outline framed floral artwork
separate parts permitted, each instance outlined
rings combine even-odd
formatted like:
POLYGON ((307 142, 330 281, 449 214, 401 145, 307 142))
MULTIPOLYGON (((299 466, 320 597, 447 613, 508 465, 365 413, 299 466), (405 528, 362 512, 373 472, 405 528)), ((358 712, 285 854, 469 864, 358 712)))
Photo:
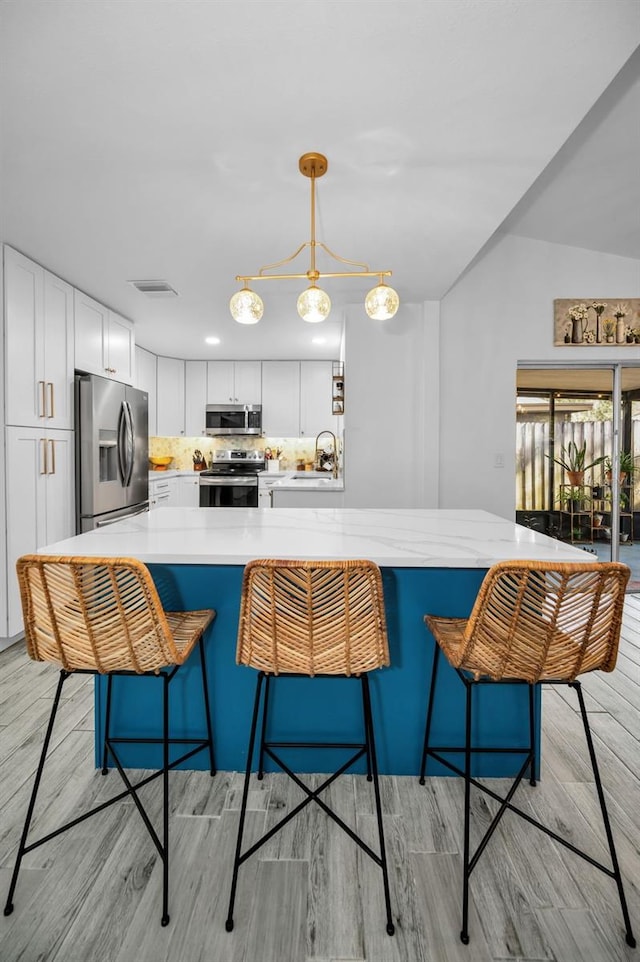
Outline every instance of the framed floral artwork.
POLYGON ((640 299, 558 299, 554 300, 554 346, 599 346, 614 345, 618 347, 636 344, 640 344, 640 299))

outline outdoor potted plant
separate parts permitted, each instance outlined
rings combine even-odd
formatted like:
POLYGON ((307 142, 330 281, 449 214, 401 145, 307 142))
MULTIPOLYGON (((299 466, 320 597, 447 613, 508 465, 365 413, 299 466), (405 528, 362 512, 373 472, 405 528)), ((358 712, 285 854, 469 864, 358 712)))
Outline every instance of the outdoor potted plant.
MULTIPOLYGON (((636 458, 629 452, 621 452, 619 460, 619 478, 621 485, 629 477, 631 476, 634 470, 636 458)), ((604 459, 605 473, 605 478, 608 483, 611 483, 612 471, 612 460, 609 456, 604 459)))
POLYGON ((567 472, 569 483, 572 485, 581 485, 584 480, 584 475, 586 471, 600 464, 606 459, 602 455, 586 464, 586 452, 587 444, 586 440, 579 449, 575 442, 569 441, 567 445, 561 448, 561 457, 557 458, 547 454, 546 457, 552 460, 559 465, 567 472))

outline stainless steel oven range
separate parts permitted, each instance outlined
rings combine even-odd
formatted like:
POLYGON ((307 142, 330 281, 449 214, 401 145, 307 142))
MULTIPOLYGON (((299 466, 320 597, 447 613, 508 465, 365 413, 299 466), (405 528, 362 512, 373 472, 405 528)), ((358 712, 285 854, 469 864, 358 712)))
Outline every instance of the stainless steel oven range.
POLYGON ((199 473, 200 507, 258 507, 258 474, 265 469, 264 455, 261 451, 226 450, 215 452, 212 467, 199 473))

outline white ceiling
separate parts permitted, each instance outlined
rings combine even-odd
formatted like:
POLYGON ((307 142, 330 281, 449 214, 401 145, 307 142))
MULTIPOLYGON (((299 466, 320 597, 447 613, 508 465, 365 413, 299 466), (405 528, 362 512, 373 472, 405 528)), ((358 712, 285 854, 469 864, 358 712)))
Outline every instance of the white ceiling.
MULTIPOLYGON (((0 238, 136 322, 136 342, 158 353, 187 357, 333 357, 341 329, 343 304, 359 302, 371 284, 363 280, 325 281, 335 307, 328 321, 315 327, 300 321, 294 307, 300 284, 276 281, 257 286, 266 306, 259 325, 245 328, 232 322, 227 307, 237 273, 256 273, 261 265, 287 257, 309 237, 309 181, 298 173, 298 157, 311 149, 327 154, 330 170, 318 184, 318 238, 341 256, 393 271, 392 283, 405 303, 441 298, 504 222, 515 233, 639 258, 640 52, 622 69, 640 43, 640 7, 637 0, 331 0, 310 3, 297 0, 0 0, 0 238), (149 299, 127 284, 132 279, 165 279, 181 294, 174 300, 149 299), (310 345, 312 335, 330 338, 324 348, 310 345), (222 338, 218 348, 203 343, 208 334, 222 338)), ((295 270, 309 267, 302 255, 295 270)))

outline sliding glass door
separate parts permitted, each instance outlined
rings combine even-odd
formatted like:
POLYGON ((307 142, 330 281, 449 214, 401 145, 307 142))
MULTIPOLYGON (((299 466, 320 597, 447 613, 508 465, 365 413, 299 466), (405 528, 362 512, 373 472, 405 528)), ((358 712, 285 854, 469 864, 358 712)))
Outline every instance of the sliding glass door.
POLYGON ((630 565, 640 583, 640 361, 630 364, 555 365, 551 364, 518 364, 517 376, 516 421, 516 521, 596 554, 600 560, 619 559, 630 565))

